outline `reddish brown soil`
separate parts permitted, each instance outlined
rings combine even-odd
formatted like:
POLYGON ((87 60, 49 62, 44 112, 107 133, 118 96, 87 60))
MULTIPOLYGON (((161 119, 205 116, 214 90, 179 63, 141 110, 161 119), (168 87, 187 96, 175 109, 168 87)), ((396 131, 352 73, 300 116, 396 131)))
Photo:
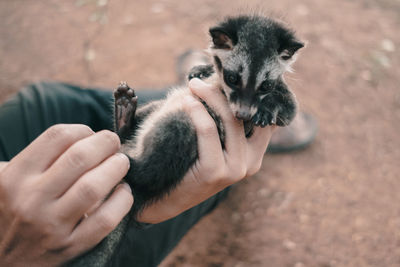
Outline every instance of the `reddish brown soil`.
POLYGON ((60 80, 85 85, 113 87, 122 79, 137 87, 157 87, 175 83, 174 59, 187 48, 203 49, 208 45, 207 27, 224 15, 235 13, 239 10, 262 10, 288 22, 308 44, 295 66, 296 72, 287 77, 303 108, 317 117, 320 129, 316 142, 306 151, 284 155, 266 155, 261 172, 235 187, 227 201, 195 227, 165 261, 161 266, 286 266, 290 267, 313 266, 400 266, 400 89, 400 2, 393 0, 335 0, 307 0, 297 1, 283 0, 255 1, 209 0, 187 1, 182 0, 144 1, 117 0, 113 1, 80 0, 76 1, 0 1, 0 101, 26 83, 45 79, 60 80))

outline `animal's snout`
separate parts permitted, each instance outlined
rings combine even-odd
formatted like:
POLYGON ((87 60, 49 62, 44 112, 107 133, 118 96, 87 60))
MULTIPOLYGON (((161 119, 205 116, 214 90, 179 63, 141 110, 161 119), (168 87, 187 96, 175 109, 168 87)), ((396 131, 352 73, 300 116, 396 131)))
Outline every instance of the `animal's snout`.
POLYGON ((251 110, 247 110, 241 109, 235 112, 236 119, 237 118, 244 121, 249 121, 251 119, 252 115, 250 111, 251 110))

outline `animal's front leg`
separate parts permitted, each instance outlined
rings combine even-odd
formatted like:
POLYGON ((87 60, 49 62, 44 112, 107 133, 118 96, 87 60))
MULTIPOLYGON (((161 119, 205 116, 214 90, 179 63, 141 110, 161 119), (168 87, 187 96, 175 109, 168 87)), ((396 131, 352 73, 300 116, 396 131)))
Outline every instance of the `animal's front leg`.
POLYGON ((252 120, 255 126, 257 126, 264 127, 268 125, 272 125, 276 124, 277 118, 278 110, 276 107, 272 112, 267 109, 263 107, 259 107, 258 111, 257 112, 253 117, 252 120))
POLYGON ((252 120, 255 125, 263 127, 270 125, 287 126, 294 118, 296 114, 297 110, 297 102, 294 94, 290 92, 285 84, 281 83, 276 86, 271 93, 260 102, 257 113, 253 116, 252 120))
POLYGON ((133 89, 128 86, 126 82, 121 82, 118 87, 114 92, 115 103, 115 130, 117 134, 118 134, 120 138, 122 143, 128 138, 133 126, 133 122, 137 106, 137 97, 133 89))
POLYGON ((252 119, 255 126, 265 127, 265 126, 269 125, 288 126, 295 116, 296 112, 296 103, 290 100, 288 102, 284 101, 271 101, 264 103, 259 107, 257 112, 252 119))

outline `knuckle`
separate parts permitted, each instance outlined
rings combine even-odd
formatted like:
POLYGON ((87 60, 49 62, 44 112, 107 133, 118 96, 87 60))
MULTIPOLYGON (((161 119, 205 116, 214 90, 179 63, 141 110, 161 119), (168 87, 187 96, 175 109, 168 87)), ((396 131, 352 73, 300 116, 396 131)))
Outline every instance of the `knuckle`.
POLYGON ((118 222, 114 217, 109 214, 104 212, 100 212, 98 216, 99 216, 97 222, 99 226, 102 231, 108 232, 112 230, 117 226, 118 222))
POLYGON ((46 132, 48 139, 52 140, 62 138, 68 138, 71 136, 71 132, 67 126, 68 125, 62 124, 56 124, 58 125, 51 126, 46 132))
POLYGON ((236 182, 246 177, 247 171, 247 170, 246 166, 241 165, 237 165, 237 166, 232 167, 229 176, 229 178, 232 182, 236 182))
POLYGON ((79 198, 80 199, 84 201, 95 202, 101 199, 101 195, 102 195, 98 188, 95 185, 88 182, 81 182, 79 187, 77 189, 77 194, 79 198))
POLYGON ((42 232, 45 236, 49 237, 52 239, 56 239, 56 240, 60 239, 61 234, 59 230, 59 226, 58 226, 50 220, 47 219, 46 222, 43 223, 40 228, 42 232))
POLYGON ((246 167, 243 167, 238 170, 238 175, 239 179, 242 179, 246 177, 247 175, 248 170, 247 169, 246 167))
POLYGON ((193 101, 190 102, 189 105, 188 104, 190 110, 202 110, 203 108, 203 104, 199 101, 193 98, 193 101))
POLYGON ((48 129, 46 131, 47 138, 51 140, 75 140, 77 136, 87 136, 94 132, 90 128, 89 126, 79 124, 77 125, 59 124, 55 124, 57 125, 52 126, 48 129))
MULTIPOLYGON (((76 252, 71 255, 70 256, 71 249, 75 249, 81 246, 77 246, 77 244, 72 239, 69 234, 67 235, 58 235, 57 233, 47 239, 47 250, 54 252, 61 256, 62 255, 65 257, 70 258, 75 256, 79 253, 76 252)), ((64 266, 68 266, 66 265, 61 265, 64 266)))
POLYGON ((198 113, 202 114, 207 113, 203 104, 197 99, 194 97, 191 96, 187 97, 183 107, 184 107, 185 111, 189 113, 192 116, 198 116, 198 113))
POLYGON ((67 161, 71 168, 82 168, 87 165, 87 159, 81 148, 76 146, 72 148, 66 154, 67 161))
POLYGON ((37 215, 33 210, 33 209, 29 203, 31 201, 27 201, 23 202, 19 201, 13 205, 11 209, 14 214, 14 216, 20 219, 20 221, 24 223, 29 225, 36 224, 37 216, 37 215))
POLYGON ((81 124, 77 124, 79 125, 74 125, 75 128, 78 133, 83 136, 88 136, 94 133, 92 129, 89 126, 81 124))
POLYGON ((221 114, 223 120, 226 124, 233 125, 238 124, 238 120, 234 117, 232 112, 230 110, 224 109, 226 110, 221 110, 220 114, 221 114))
POLYGON ((260 170, 262 163, 262 161, 259 161, 255 163, 250 167, 249 168, 247 172, 247 176, 251 176, 255 174, 260 170))
POLYGON ((203 179, 199 179, 195 180, 200 183, 198 184, 208 187, 214 186, 216 183, 220 178, 219 177, 217 178, 215 177, 211 179, 209 178, 203 179))
POLYGON ((212 136, 217 135, 217 131, 215 123, 212 122, 214 121, 208 120, 207 121, 203 121, 203 123, 199 126, 197 131, 199 135, 206 136, 204 137, 208 137, 212 136))
POLYGON ((229 177, 228 173, 227 168, 223 167, 217 167, 219 168, 214 168, 214 170, 209 169, 211 170, 207 173, 212 173, 212 179, 206 179, 205 181, 206 185, 222 185, 229 184, 229 177))

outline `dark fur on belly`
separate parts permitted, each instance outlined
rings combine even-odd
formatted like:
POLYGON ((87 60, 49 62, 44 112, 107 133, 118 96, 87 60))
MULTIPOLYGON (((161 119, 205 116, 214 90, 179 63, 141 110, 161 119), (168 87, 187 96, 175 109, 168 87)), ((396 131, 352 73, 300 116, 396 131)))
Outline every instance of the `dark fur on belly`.
POLYGON ((131 187, 133 191, 135 202, 131 213, 135 215, 141 211, 145 205, 148 205, 159 199, 172 190, 178 184, 190 167, 198 157, 196 133, 187 114, 183 112, 177 112, 166 117, 159 122, 160 127, 156 128, 154 131, 147 135, 144 141, 144 151, 140 158, 136 159, 131 159, 131 167, 125 179, 131 187))
MULTIPOLYGON (((131 165, 129 170, 125 178, 126 182, 131 186, 134 197, 134 204, 130 214, 135 218, 147 206, 163 197, 176 187, 183 178, 185 174, 198 158, 197 137, 193 124, 190 119, 188 114, 182 111, 177 111, 164 117, 157 122, 157 127, 151 132, 147 134, 143 142, 143 151, 138 158, 129 157, 131 165)), ((121 83, 114 93, 115 101, 115 129, 119 136, 123 145, 134 136, 141 123, 161 104, 163 100, 150 103, 136 110, 137 99, 132 88, 125 83, 121 83)), ((224 141, 224 132, 221 119, 203 102, 204 105, 216 124, 222 145, 224 141)))

